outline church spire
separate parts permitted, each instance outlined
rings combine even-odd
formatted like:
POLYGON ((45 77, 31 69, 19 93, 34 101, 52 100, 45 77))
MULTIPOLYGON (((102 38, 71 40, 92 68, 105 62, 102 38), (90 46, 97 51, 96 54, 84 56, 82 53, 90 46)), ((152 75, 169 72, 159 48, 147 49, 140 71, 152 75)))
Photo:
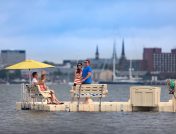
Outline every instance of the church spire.
POLYGON ((96 47, 95 59, 99 60, 97 59, 99 59, 99 53, 98 44, 96 47))
POLYGON ((125 50, 124 39, 122 41, 122 49, 121 58, 125 58, 125 50))
POLYGON ((116 41, 114 39, 113 48, 113 53, 112 58, 116 57, 114 58, 117 59, 116 48, 116 41))

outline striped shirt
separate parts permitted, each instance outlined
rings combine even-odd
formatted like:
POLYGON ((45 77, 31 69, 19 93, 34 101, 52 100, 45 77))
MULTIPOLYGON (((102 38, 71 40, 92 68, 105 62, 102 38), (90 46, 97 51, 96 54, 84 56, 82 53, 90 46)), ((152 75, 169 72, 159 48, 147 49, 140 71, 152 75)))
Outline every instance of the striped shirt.
POLYGON ((74 83, 77 84, 82 84, 82 69, 80 73, 76 73, 76 70, 75 72, 75 76, 74 83))

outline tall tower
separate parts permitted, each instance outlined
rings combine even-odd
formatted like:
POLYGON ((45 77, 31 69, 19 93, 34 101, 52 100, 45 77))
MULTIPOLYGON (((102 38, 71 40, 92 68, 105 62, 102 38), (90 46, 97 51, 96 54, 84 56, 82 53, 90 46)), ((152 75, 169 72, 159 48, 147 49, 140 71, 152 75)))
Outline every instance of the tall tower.
POLYGON ((116 76, 116 63, 117 59, 116 48, 116 41, 114 39, 113 48, 113 53, 112 57, 113 65, 113 78, 112 76, 113 82, 115 80, 116 76))
POLYGON ((125 49, 124 38, 122 41, 122 49, 121 56, 119 60, 119 70, 122 71, 127 71, 129 67, 129 65, 125 55, 125 49))
POLYGON ((122 41, 122 48, 121 59, 126 59, 125 54, 125 49, 124 42, 124 38, 122 41))
POLYGON ((98 44, 96 47, 95 59, 98 60, 99 58, 99 53, 98 44))
POLYGON ((116 46, 116 41, 114 39, 113 48, 113 53, 112 58, 116 57, 114 58, 117 59, 116 46))

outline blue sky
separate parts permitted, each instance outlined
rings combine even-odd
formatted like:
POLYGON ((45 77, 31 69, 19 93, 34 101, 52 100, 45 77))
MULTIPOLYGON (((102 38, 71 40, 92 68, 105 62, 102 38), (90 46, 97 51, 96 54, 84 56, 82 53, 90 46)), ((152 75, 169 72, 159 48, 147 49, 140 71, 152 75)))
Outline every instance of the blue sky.
POLYGON ((64 59, 82 59, 90 57, 94 57, 95 49, 97 44, 99 45, 100 57, 106 58, 110 58, 112 54, 113 41, 116 40, 118 57, 120 56, 122 38, 125 39, 126 54, 128 58, 136 58, 141 59, 142 57, 143 47, 162 47, 164 52, 169 52, 171 49, 176 47, 176 1, 172 0, 116 0, 40 0, 0 0, 0 49, 23 49, 27 50, 27 59, 35 59, 40 61, 47 60, 60 63, 64 59))

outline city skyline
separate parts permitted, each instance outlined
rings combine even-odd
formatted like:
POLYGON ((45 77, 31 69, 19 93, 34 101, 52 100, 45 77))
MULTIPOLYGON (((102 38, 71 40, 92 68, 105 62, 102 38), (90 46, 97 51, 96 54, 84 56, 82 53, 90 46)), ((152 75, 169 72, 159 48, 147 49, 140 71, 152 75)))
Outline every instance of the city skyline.
POLYGON ((176 3, 174 0, 164 1, 150 1, 152 0, 142 2, 137 0, 128 1, 117 1, 113 0, 107 1, 83 1, 77 0, 73 2, 68 0, 63 2, 59 1, 38 0, 30 1, 10 0, 8 1, 0 1, 0 30, 1 28, 0 37, 0 49, 23 49, 27 51, 27 59, 35 59, 41 61, 46 60, 58 63, 65 59, 81 59, 94 57, 97 44, 99 45, 100 58, 110 58, 112 55, 113 43, 115 39, 118 58, 121 54, 121 46, 122 40, 124 37, 126 54, 127 58, 142 59, 143 47, 161 47, 166 52, 170 52, 171 49, 176 47, 175 34, 176 36, 176 17, 175 19, 176 10, 174 6, 176 3))

